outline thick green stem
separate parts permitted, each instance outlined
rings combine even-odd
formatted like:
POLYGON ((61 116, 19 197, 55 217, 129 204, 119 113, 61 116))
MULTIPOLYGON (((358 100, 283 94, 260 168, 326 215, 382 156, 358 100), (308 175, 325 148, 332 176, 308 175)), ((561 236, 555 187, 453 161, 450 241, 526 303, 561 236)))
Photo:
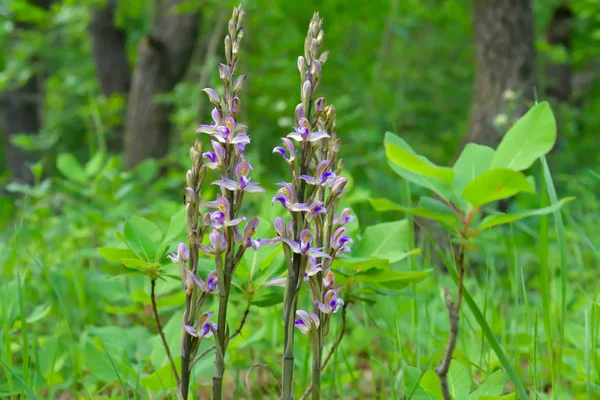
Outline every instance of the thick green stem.
POLYGON ((225 276, 225 283, 220 290, 219 303, 218 318, 217 327, 218 325, 217 335, 218 345, 215 359, 213 379, 213 400, 219 400, 222 396, 222 388, 225 365, 224 357, 225 358, 227 339, 227 321, 226 323, 228 301, 230 289, 230 278, 227 273, 225 276))
POLYGON ((318 329, 312 336, 311 340, 312 344, 312 400, 320 400, 321 375, 321 355, 322 351, 320 333, 318 329))
MULTIPOLYGON (((179 395, 180 394, 180 399, 187 400, 190 380, 190 372, 191 342, 192 336, 184 331, 183 334, 183 339, 181 357, 181 375, 179 395)), ((191 294, 186 297, 186 310, 184 316, 184 323, 188 325, 194 325, 190 315, 191 294)))

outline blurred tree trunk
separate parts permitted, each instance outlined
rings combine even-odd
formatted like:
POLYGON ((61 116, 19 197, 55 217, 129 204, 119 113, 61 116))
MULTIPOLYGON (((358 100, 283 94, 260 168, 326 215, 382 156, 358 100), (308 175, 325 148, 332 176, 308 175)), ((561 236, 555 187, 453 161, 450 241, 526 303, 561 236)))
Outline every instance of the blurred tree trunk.
MULTIPOLYGON (((27 163, 35 161, 35 155, 13 145, 11 139, 16 134, 25 134, 34 135, 38 133, 41 127, 41 113, 43 102, 42 88, 43 84, 43 74, 39 70, 25 84, 15 87, 0 94, 0 121, 4 144, 6 167, 9 171, 13 180, 23 183, 33 183, 33 177, 27 163)), ((33 25, 23 22, 15 21, 15 42, 18 38, 19 31, 33 29, 33 25)), ((48 10, 53 0, 30 0, 32 5, 48 10)))
POLYGON ((503 111, 505 94, 509 89, 515 93, 518 104, 510 118, 517 118, 529 108, 534 97, 534 89, 537 85, 536 72, 536 59, 534 37, 534 24, 531 0, 506 0, 502 1, 482 0, 473 0, 474 33, 476 60, 475 77, 468 130, 461 147, 470 142, 494 146, 499 142, 503 133, 494 127, 494 118, 503 111))
MULTIPOLYGON (((157 9, 152 34, 145 37, 139 46, 137 64, 134 70, 127 111, 125 131, 125 165, 129 168, 150 157, 160 158, 166 154, 169 140, 171 105, 157 102, 156 95, 171 91, 184 75, 197 42, 201 16, 199 11, 182 14, 173 9, 185 0, 169 0, 164 10, 157 9)), ((157 5, 164 3, 156 0, 157 5)))
POLYGON ((545 66, 547 83, 545 93, 557 103, 567 102, 571 99, 572 91, 573 70, 571 61, 571 41, 573 29, 573 21, 574 15, 569 7, 564 5, 555 9, 547 29, 546 34, 548 43, 552 46, 561 46, 567 59, 557 62, 549 61, 545 66))
MULTIPOLYGON (((126 38, 125 31, 117 27, 114 22, 116 5, 116 0, 108 0, 103 8, 98 8, 93 11, 89 28, 92 44, 92 52, 101 91, 107 98, 113 94, 120 94, 126 98, 130 87, 131 73, 126 52, 126 38)), ((108 146, 110 150, 117 152, 122 151, 124 126, 122 124, 114 128, 117 134, 108 138, 108 146)))

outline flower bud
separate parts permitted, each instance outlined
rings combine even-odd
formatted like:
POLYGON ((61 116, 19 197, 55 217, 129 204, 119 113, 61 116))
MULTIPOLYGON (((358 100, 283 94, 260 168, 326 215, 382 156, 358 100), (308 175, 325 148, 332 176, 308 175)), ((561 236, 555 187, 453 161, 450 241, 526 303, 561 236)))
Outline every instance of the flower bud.
POLYGON ((319 57, 319 61, 322 65, 326 63, 327 59, 328 59, 329 51, 324 51, 319 57))
POLYGON ((228 63, 231 63, 231 57, 232 41, 230 35, 228 35, 230 34, 226 35, 224 42, 225 48, 225 52, 226 58, 228 63))
POLYGON ((321 114, 325 108, 325 104, 326 100, 324 97, 319 97, 315 102, 315 110, 317 114, 321 114))
POLYGON ((308 105, 311 97, 312 91, 312 85, 310 81, 306 80, 303 85, 302 88, 301 97, 304 108, 306 110, 308 109, 308 105))
POLYGON ((194 187, 195 185, 195 181, 193 172, 190 170, 188 170, 186 174, 186 183, 188 187, 194 187))
POLYGON ((324 36, 324 32, 321 28, 317 36, 316 35, 316 39, 318 43, 319 47, 321 46, 323 41, 324 36))
POLYGON ((234 88, 233 90, 235 95, 241 91, 243 87, 243 85, 247 76, 247 75, 244 74, 237 77, 234 84, 234 88))
POLYGON ((238 43, 241 42, 242 39, 244 35, 244 29, 242 28, 238 30, 236 40, 238 43))
POLYGON ((223 82, 228 83, 231 81, 231 75, 229 69, 226 64, 219 63, 218 67, 219 69, 219 74, 220 78, 223 82))
POLYGON ((310 68, 312 76, 315 81, 316 82, 320 80, 321 76, 322 70, 320 62, 316 60, 312 60, 310 68))
POLYGON ((300 119, 304 118, 304 108, 302 104, 298 104, 295 109, 295 114, 296 124, 298 124, 300 120, 300 119))
POLYGON ((239 52, 240 46, 240 41, 238 40, 237 39, 234 43, 233 41, 232 53, 235 57, 239 52))
POLYGON ((242 8, 240 11, 237 19, 236 30, 239 31, 242 29, 242 25, 245 17, 245 12, 242 8))
POLYGON ((231 20, 229 20, 228 25, 228 31, 230 36, 235 38, 236 31, 236 25, 234 21, 236 12, 234 10, 234 13, 231 20))
POLYGON ((306 75, 306 61, 304 57, 299 55, 297 63, 299 72, 300 72, 300 76, 302 81, 305 79, 306 75))
POLYGON ((237 96, 233 98, 231 102, 231 111, 233 115, 233 117, 237 119, 237 115, 240 109, 240 100, 237 96))
POLYGON ((317 40, 313 38, 311 41, 310 46, 311 55, 316 56, 317 52, 318 52, 319 46, 317 40))
POLYGON ((220 103, 220 100, 218 95, 214 89, 210 88, 205 88, 201 90, 206 93, 208 95, 209 99, 212 104, 217 105, 220 103))

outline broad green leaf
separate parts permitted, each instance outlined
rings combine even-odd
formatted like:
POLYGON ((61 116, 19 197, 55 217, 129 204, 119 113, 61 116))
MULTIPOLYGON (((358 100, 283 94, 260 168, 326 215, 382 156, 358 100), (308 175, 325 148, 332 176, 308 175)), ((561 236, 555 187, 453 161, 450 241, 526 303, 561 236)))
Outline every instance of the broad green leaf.
POLYGON ((50 304, 47 304, 43 305, 38 305, 27 318, 26 321, 28 323, 33 323, 43 319, 44 318, 50 313, 51 309, 51 305, 50 304))
POLYGON ((497 214, 488 216, 483 219, 477 228, 479 230, 484 230, 496 226, 511 223, 528 217, 544 215, 555 212, 566 204, 575 199, 574 197, 568 197, 562 199, 558 202, 546 207, 539 209, 522 211, 514 214, 497 214))
POLYGON ((127 242, 132 249, 147 261, 153 261, 154 259, 155 253, 158 247, 157 243, 160 242, 161 234, 160 230, 151 222, 142 218, 134 216, 127 221, 124 228, 124 236, 127 242))
POLYGON ((469 369, 465 366, 455 360, 453 360, 450 365, 448 373, 448 387, 451 395, 456 399, 465 399, 468 395, 470 391, 472 381, 469 369))
POLYGON ((93 157, 89 160, 85 166, 85 171, 87 178, 91 178, 98 174, 104 165, 105 161, 105 152, 100 151, 95 153, 93 157))
POLYGON ((452 183, 452 187, 456 193, 462 193, 467 185, 477 177, 489 170, 495 152, 492 148, 485 146, 472 143, 468 143, 465 147, 455 164, 453 168, 454 172, 454 179, 452 183))
POLYGON ((179 236, 184 231, 185 227, 185 218, 186 212, 185 207, 181 207, 180 211, 175 214, 170 218, 170 222, 165 236, 162 241, 163 244, 169 244, 179 236))
POLYGON ((121 259, 126 258, 135 258, 135 253, 131 250, 128 249, 112 248, 101 247, 97 249, 100 254, 107 260, 113 262, 121 262, 121 259))
POLYGON ((483 396, 496 396, 502 393, 505 381, 505 375, 502 370, 498 370, 488 376, 486 380, 474 391, 469 395, 468 400, 476 400, 483 396))
POLYGON ((389 132, 386 132, 384 143, 386 150, 386 154, 388 158, 388 163, 395 172, 406 180, 433 191, 444 198, 450 198, 449 191, 450 184, 453 178, 453 172, 450 168, 440 167, 432 163, 427 158, 417 155, 415 151, 401 138, 389 132))
POLYGON ((554 145, 556 140, 556 122, 550 106, 548 102, 541 102, 529 110, 523 117, 519 119, 511 129, 506 133, 497 149, 491 164, 491 168, 507 168, 517 171, 521 171, 528 168, 540 157, 548 153, 554 145))
POLYGON ((513 400, 517 397, 515 397, 515 393, 511 393, 511 394, 504 395, 492 396, 484 395, 479 397, 478 400, 513 400))
POLYGON ((356 257, 344 257, 342 258, 336 258, 334 262, 334 266, 338 268, 343 268, 350 271, 367 270, 373 268, 378 268, 380 269, 389 267, 389 260, 385 259, 378 258, 356 257))
POLYGON ((525 175, 519 172, 503 168, 499 168, 490 170, 479 176, 469 183, 466 187, 462 195, 470 203, 476 207, 499 200, 514 196, 516 194, 522 192, 534 193, 534 190, 526 179, 525 175))
POLYGON ((420 282, 429 276, 430 271, 410 271, 404 272, 387 269, 380 269, 372 268, 372 269, 354 274, 355 275, 346 276, 342 274, 336 274, 336 282, 340 285, 344 285, 350 281, 350 280, 355 283, 379 283, 384 285, 389 288, 400 289, 412 283, 420 282))
POLYGON ((120 260, 125 267, 142 271, 145 271, 158 268, 160 264, 149 262, 135 258, 124 258, 120 260))
POLYGON ((81 165, 77 160, 72 154, 65 153, 61 153, 57 159, 57 169, 67 178, 78 183, 86 183, 87 179, 86 173, 81 165))
POLYGON ((407 399, 426 400, 432 400, 435 398, 428 393, 422 388, 418 385, 421 379, 424 374, 420 369, 410 366, 406 366, 403 372, 403 392, 407 399))
POLYGON ((408 245, 409 229, 407 220, 402 220, 393 222, 383 223, 367 227, 365 231, 362 240, 353 248, 353 256, 360 258, 372 258, 387 259, 390 263, 394 263, 405 257, 406 250, 409 250, 408 245))
POLYGON ((438 375, 432 370, 427 370, 419 382, 420 387, 432 396, 433 399, 439 400, 443 400, 443 396, 441 388, 441 383, 438 375))
MULTIPOLYGON (((177 382, 175 376, 173 375, 172 368, 169 362, 166 362, 163 366, 149 375, 142 377, 141 380, 143 387, 154 391, 157 391, 165 389, 171 389, 177 387, 177 382)), ((178 373, 180 372, 181 361, 181 357, 178 357, 173 360, 177 369, 178 373)))
POLYGON ((437 207, 433 208, 432 203, 426 202, 420 202, 419 207, 414 208, 410 207, 406 207, 395 203, 387 199, 380 198, 378 199, 369 199, 370 203, 375 210, 379 212, 392 211, 399 211, 422 217, 431 219, 452 225, 458 222, 457 218, 447 206, 440 202, 439 203, 446 207, 445 211, 437 207))
POLYGON ((260 295, 256 296, 252 301, 252 305, 262 308, 270 307, 276 305, 283 303, 284 293, 284 288, 275 287, 271 287, 260 291, 260 295))

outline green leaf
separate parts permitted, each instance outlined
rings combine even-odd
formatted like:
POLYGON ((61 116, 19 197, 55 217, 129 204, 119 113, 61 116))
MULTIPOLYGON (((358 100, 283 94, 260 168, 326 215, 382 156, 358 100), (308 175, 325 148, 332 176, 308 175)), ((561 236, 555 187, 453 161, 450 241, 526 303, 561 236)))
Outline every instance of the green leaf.
POLYGON ((141 271, 146 271, 159 268, 159 264, 149 262, 135 258, 124 258, 120 260, 125 267, 141 271))
POLYGON ((61 153, 57 159, 57 169, 67 178, 73 181, 80 183, 86 183, 87 179, 86 173, 81 165, 77 160, 72 154, 65 153, 61 153))
POLYGON ((498 370, 493 373, 474 391, 469 395, 468 400, 476 400, 483 396, 496 396, 502 393, 505 381, 505 375, 502 370, 498 370))
POLYGON ((515 397, 515 393, 511 393, 511 394, 504 395, 500 396, 501 395, 496 396, 492 396, 484 395, 479 397, 478 400, 513 400, 517 397, 515 397))
MULTIPOLYGON (((143 387, 154 391, 157 391, 165 389, 171 389, 177 387, 177 382, 175 377, 173 374, 170 362, 166 362, 162 367, 155 371, 151 374, 143 377, 141 380, 143 387)), ((175 365, 179 374, 180 371, 181 361, 181 357, 179 357, 174 359, 175 365)))
POLYGON ((398 289, 403 288, 412 283, 420 282, 429 276, 430 271, 408 271, 404 272, 387 269, 379 269, 373 268, 369 270, 360 272, 350 276, 346 276, 342 274, 336 274, 336 282, 340 285, 344 285, 351 280, 355 283, 379 283, 389 288, 398 289))
POLYGON ((575 199, 574 197, 568 197, 560 200, 560 201, 549 206, 533 210, 527 210, 512 214, 497 214, 488 216, 483 219, 477 228, 479 230, 484 230, 496 226, 510 223, 533 216, 538 216, 556 212, 566 204, 575 199))
POLYGON ((169 244, 179 236, 184 231, 185 227, 185 218, 186 212, 185 207, 182 207, 179 212, 175 214, 170 218, 170 222, 165 236, 162 241, 163 244, 169 244))
POLYGON ((521 171, 528 168, 540 157, 548 153, 552 148, 556 140, 556 122, 550 106, 547 102, 541 102, 533 107, 521 118, 516 123, 505 135, 497 149, 491 164, 491 168, 506 168, 517 171, 521 171))
POLYGON ((262 308, 270 307, 276 305, 283 303, 284 293, 284 288, 273 287, 260 291, 261 294, 253 299, 252 305, 262 308))
POLYGON ((88 161, 85 167, 85 173, 89 179, 98 174, 104 165, 105 161, 105 152, 100 151, 95 153, 93 157, 88 161))
POLYGON ((388 158, 388 163, 395 172, 406 180, 433 191, 444 198, 449 198, 449 187, 453 177, 453 169, 437 166, 426 158, 418 155, 403 139, 389 132, 386 132, 384 143, 386 150, 386 154, 388 158))
POLYGON ((503 168, 499 168, 490 170, 477 177, 467 185, 462 195, 470 203, 476 207, 499 200, 514 196, 516 194, 522 192, 534 193, 534 190, 526 179, 525 175, 519 172, 503 168))
POLYGON ((26 321, 28 323, 33 323, 43 319, 44 318, 49 315, 49 314, 51 310, 51 306, 50 304, 46 304, 44 305, 38 305, 27 318, 26 321))
POLYGON ((489 170, 495 152, 492 148, 485 146, 472 143, 468 143, 465 147, 460 155, 453 168, 454 172, 454 180, 452 183, 453 190, 457 193, 462 193, 467 185, 477 177, 489 170))
POLYGON ((387 268, 389 265, 389 261, 386 259, 375 258, 355 257, 344 257, 342 258, 336 258, 334 262, 334 266, 339 268, 343 268, 350 271, 367 270, 373 268, 379 268, 377 269, 387 268))
POLYGON ((432 370, 427 370, 419 382, 420 387, 426 391, 427 393, 431 395, 433 399, 438 400, 443 400, 443 396, 441 388, 441 383, 438 375, 432 370))
POLYGON ((468 368, 455 360, 453 360, 450 366, 448 373, 448 387, 451 395, 456 399, 465 399, 468 395, 470 391, 472 381, 470 372, 468 368))
POLYGON ((131 250, 128 249, 112 248, 101 247, 97 249, 100 254, 107 260, 112 262, 116 262, 120 263, 123 258, 135 258, 135 253, 131 250))
POLYGON ((127 221, 124 228, 124 236, 132 250, 133 250, 147 261, 153 261, 158 244, 162 236, 161 232, 155 224, 143 218, 134 216, 127 221))
POLYGON ((431 219, 451 225, 455 224, 458 221, 455 215, 444 203, 437 202, 445 207, 445 209, 438 207, 433 207, 433 204, 428 201, 423 202, 423 199, 429 199, 435 201, 435 200, 425 197, 421 199, 419 207, 414 208, 402 206, 387 199, 380 198, 376 199, 369 199, 370 203, 375 210, 379 212, 392 211, 399 211, 422 217, 431 219))
POLYGON ((376 258, 389 260, 389 263, 394 263, 406 257, 405 253, 409 250, 408 245, 409 229, 407 220, 402 220, 393 222, 383 223, 367 227, 365 231, 362 240, 353 248, 353 256, 360 258, 376 258))

